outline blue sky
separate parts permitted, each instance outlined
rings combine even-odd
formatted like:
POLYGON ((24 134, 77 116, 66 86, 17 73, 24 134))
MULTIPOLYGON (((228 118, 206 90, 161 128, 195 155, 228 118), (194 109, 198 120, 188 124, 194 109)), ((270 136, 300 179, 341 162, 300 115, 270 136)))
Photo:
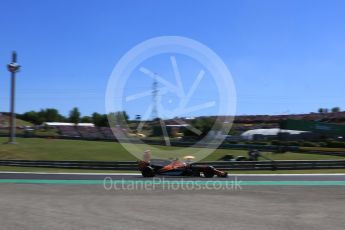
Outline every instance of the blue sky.
MULTIPOLYGON (((93 112, 105 112, 104 100, 107 81, 117 61, 130 49, 135 45, 150 38, 169 35, 184 36, 197 40, 208 46, 222 58, 232 73, 237 92, 237 114, 272 114, 301 113, 315 111, 320 107, 328 107, 339 106, 345 109, 345 1, 309 1, 305 0, 271 1, 264 0, 240 1, 225 0, 211 1, 159 0, 116 1, 76 0, 70 1, 58 0, 0 0, 0 75, 0 111, 8 111, 9 103, 9 74, 5 67, 9 61, 11 50, 17 50, 22 70, 18 75, 16 112, 21 112, 50 107, 58 108, 65 115, 71 108, 77 106, 85 116, 93 112)), ((130 115, 138 114, 142 109, 135 105, 127 105, 130 115)), ((211 98, 216 95, 212 89, 205 93, 200 93, 203 98, 211 98)), ((149 89, 150 85, 139 82, 134 87, 145 87, 149 89)), ((215 112, 204 110, 192 115, 197 115, 215 112)), ((207 81, 200 86, 207 86, 207 81)))

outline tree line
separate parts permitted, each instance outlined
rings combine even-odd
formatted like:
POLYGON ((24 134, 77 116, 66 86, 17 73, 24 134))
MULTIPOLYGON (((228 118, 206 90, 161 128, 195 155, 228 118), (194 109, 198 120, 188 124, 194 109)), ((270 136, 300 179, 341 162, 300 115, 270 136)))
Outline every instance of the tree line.
POLYGON ((126 111, 121 111, 109 114, 102 114, 95 112, 90 116, 82 116, 81 113, 77 107, 75 107, 69 112, 68 116, 61 115, 57 109, 52 108, 42 109, 38 111, 32 111, 26 112, 22 114, 18 114, 17 117, 22 120, 27 121, 36 125, 40 125, 45 122, 68 122, 76 124, 79 123, 92 123, 97 126, 104 127, 109 127, 108 116, 123 120, 128 122, 129 117, 126 111))
POLYGON ((318 113, 330 113, 328 112, 336 113, 341 111, 340 107, 334 107, 330 109, 326 108, 320 108, 318 109, 318 113))

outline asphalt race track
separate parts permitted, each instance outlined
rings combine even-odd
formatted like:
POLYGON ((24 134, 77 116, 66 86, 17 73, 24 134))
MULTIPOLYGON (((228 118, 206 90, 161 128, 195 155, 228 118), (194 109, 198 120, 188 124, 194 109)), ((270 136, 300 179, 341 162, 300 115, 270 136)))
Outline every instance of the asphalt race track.
POLYGON ((344 229, 345 223, 345 182, 345 175, 286 175, 282 176, 262 175, 258 176, 238 175, 223 179, 217 178, 212 179, 200 178, 164 178, 166 183, 161 182, 162 178, 155 178, 156 182, 152 183, 152 179, 143 179, 138 175, 102 175, 10 173, 0 173, 0 229, 118 229, 194 229, 261 229, 265 230, 294 229, 344 229), (102 180, 106 177, 121 183, 115 188, 106 187, 102 180), (237 188, 227 188, 225 183, 234 180, 242 181, 244 185, 237 188), (221 186, 208 187, 206 183, 223 181, 221 186), (131 187, 141 181, 146 182, 138 185, 150 187, 131 187), (278 185, 282 182, 290 182, 285 185, 278 185), (176 187, 169 187, 172 183, 176 187))
MULTIPOLYGON (((99 173, 28 173, 6 172, 0 172, 0 179, 31 179, 64 180, 102 180, 106 177, 110 177, 115 180, 153 180, 150 178, 144 178, 138 173, 111 173, 107 174, 99 173)), ((240 180, 245 181, 345 181, 345 174, 274 174, 276 175, 268 174, 236 174, 232 175, 230 174, 228 178, 221 178, 215 177, 211 180, 223 181, 229 181, 234 180, 235 177, 240 180)), ((194 177, 173 177, 164 177, 165 180, 177 180, 181 178, 188 180, 196 181, 203 180, 210 180, 210 178, 194 177)), ((163 178, 162 176, 157 178, 163 178)))

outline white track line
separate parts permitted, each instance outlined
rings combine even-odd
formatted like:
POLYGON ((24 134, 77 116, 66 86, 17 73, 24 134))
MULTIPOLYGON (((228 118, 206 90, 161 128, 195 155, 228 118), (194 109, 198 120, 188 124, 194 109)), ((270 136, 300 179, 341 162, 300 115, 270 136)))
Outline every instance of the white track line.
POLYGON ((1 171, 0 174, 44 174, 53 175, 57 174, 66 175, 141 175, 141 173, 77 173, 59 172, 19 172, 5 171, 1 171))
POLYGON ((317 173, 313 174, 233 174, 229 173, 229 176, 344 176, 345 174, 345 173, 329 173, 319 174, 321 173, 315 174, 317 173))
MULTIPOLYGON (((67 175, 121 175, 126 176, 137 175, 141 175, 141 173, 78 173, 58 172, 19 172, 5 171, 1 171, 0 174, 10 174, 8 173, 15 174, 45 174, 52 175, 56 174, 67 175)), ((252 177, 259 176, 345 176, 345 173, 337 173, 311 174, 231 174, 230 172, 229 176, 254 176, 252 177)))

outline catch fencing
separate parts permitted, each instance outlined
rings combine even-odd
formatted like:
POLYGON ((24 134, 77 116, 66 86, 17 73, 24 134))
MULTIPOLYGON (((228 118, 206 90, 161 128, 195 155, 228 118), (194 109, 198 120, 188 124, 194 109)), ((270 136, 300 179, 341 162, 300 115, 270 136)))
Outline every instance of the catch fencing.
MULTIPOLYGON (((279 161, 218 161, 202 162, 192 163, 195 165, 210 165, 221 170, 292 170, 315 169, 345 169, 345 160, 281 160, 279 161)), ((32 167, 54 168, 77 169, 100 170, 134 171, 139 169, 136 161, 65 161, 50 161, 18 160, 0 160, 0 166, 9 166, 32 167)))

